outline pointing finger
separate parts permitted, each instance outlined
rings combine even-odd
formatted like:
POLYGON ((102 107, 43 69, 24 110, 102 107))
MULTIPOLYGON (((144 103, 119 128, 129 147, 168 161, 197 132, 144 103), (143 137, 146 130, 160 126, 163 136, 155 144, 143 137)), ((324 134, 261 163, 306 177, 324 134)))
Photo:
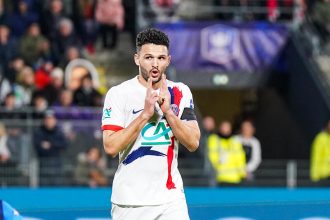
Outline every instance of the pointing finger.
POLYGON ((151 91, 152 87, 152 81, 150 77, 149 77, 147 81, 147 94, 150 94, 152 90, 151 91))
POLYGON ((147 88, 152 88, 152 81, 151 77, 149 77, 147 83, 147 88))
POLYGON ((166 92, 167 88, 166 76, 164 73, 162 76, 162 88, 163 92, 166 92))

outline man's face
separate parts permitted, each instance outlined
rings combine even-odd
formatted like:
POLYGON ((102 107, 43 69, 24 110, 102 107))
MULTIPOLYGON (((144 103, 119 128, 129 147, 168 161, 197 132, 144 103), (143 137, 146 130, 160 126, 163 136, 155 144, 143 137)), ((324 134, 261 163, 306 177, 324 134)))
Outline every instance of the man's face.
POLYGON ((232 131, 232 127, 230 123, 225 121, 226 122, 222 122, 219 127, 219 132, 223 135, 231 135, 232 131))
POLYGON ((170 62, 170 58, 171 58, 168 54, 168 50, 166 46, 162 45, 148 44, 144 44, 141 48, 139 52, 134 57, 136 65, 139 66, 139 70, 140 74, 146 82, 150 77, 152 79, 153 83, 154 84, 160 81, 163 73, 165 73, 165 71, 170 62))
POLYGON ((44 120, 44 124, 47 129, 51 130, 55 128, 57 121, 55 117, 53 116, 46 116, 44 120))
POLYGON ((243 135, 243 136, 248 137, 252 137, 254 134, 255 130, 252 124, 250 123, 252 122, 248 122, 247 121, 243 122, 241 127, 241 131, 243 135))

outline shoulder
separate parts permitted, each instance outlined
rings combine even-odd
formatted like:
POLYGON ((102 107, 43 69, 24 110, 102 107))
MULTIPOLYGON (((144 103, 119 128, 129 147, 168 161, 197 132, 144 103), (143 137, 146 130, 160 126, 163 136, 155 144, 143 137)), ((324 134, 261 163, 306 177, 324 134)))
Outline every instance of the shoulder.
POLYGON ((329 137, 330 137, 325 131, 322 131, 318 133, 315 138, 317 140, 323 140, 328 138, 329 137))
POLYGON ((133 79, 127 80, 119 84, 112 87, 108 90, 107 95, 112 94, 117 94, 122 95, 126 93, 134 88, 134 81, 133 83, 134 77, 133 79))
POLYGON ((212 140, 217 140, 219 138, 217 134, 213 134, 209 135, 207 139, 211 141, 212 140))
POLYGON ((176 87, 182 90, 190 90, 188 86, 185 84, 181 82, 176 82, 169 80, 167 80, 168 87, 174 88, 175 87, 176 87))
POLYGON ((189 97, 191 96, 191 92, 189 87, 185 84, 181 82, 175 82, 168 80, 167 83, 169 90, 172 95, 179 94, 180 94, 184 97, 189 97))
POLYGON ((242 141, 243 138, 242 137, 240 134, 236 134, 238 135, 234 135, 233 138, 239 141, 242 141))

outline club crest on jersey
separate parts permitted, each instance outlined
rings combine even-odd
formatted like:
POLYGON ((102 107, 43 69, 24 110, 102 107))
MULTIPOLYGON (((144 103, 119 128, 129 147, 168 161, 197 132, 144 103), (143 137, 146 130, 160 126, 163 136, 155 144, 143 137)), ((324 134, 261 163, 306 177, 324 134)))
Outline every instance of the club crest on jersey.
POLYGON ((179 107, 182 99, 183 97, 182 91, 176 86, 172 87, 174 88, 168 87, 168 91, 169 90, 171 97, 171 106, 172 110, 176 115, 177 116, 179 115, 180 109, 179 107))
POLYGON ((179 114, 179 107, 175 104, 171 104, 171 108, 175 115, 178 116, 179 114))
POLYGON ((106 119, 111 118, 111 116, 112 108, 110 107, 111 108, 107 108, 103 110, 102 120, 106 119))

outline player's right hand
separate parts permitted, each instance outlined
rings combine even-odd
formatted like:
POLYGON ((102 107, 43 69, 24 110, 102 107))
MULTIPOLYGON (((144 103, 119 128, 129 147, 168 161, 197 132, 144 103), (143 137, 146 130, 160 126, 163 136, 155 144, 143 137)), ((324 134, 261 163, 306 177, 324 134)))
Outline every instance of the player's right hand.
POLYGON ((149 76, 147 83, 147 90, 145 99, 145 103, 143 113, 142 111, 143 116, 149 119, 154 115, 155 105, 159 98, 159 96, 156 90, 153 89, 152 84, 152 80, 149 76))

